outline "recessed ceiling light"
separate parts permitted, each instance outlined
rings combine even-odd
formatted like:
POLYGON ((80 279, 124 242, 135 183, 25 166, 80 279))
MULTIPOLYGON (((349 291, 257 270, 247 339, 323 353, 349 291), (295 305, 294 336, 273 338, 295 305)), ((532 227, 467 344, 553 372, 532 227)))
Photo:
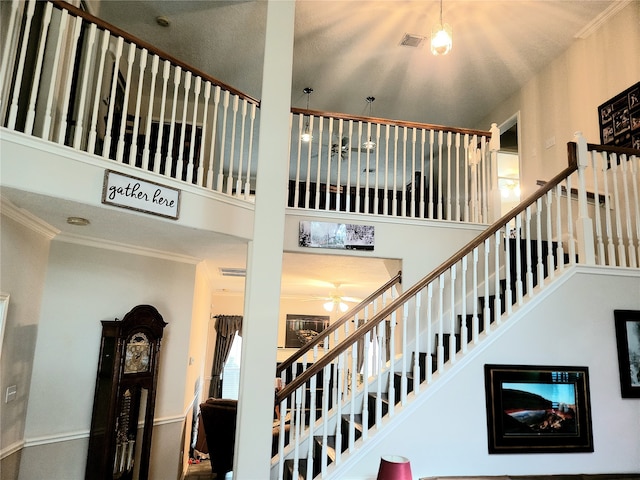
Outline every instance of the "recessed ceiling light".
POLYGON ((80 217, 68 217, 67 219, 67 223, 71 225, 80 226, 85 226, 90 224, 90 220, 80 217))
POLYGON ((168 27, 170 24, 169 18, 165 16, 159 16, 157 17, 156 18, 156 23, 160 26, 164 27, 168 27))

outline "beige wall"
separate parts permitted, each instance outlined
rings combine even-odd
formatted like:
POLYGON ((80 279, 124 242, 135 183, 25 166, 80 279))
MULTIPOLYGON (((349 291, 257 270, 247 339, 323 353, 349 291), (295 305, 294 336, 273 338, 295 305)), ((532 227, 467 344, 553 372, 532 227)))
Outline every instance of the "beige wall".
POLYGON ((520 153, 521 157, 522 199, 536 189, 536 180, 547 180, 567 166, 566 142, 573 141, 575 131, 582 131, 588 142, 599 143, 598 106, 640 80, 640 1, 631 1, 626 7, 586 38, 579 39, 563 54, 537 74, 518 92, 498 107, 478 125, 485 126, 493 122, 501 124, 517 112, 521 114, 518 127, 521 137, 520 153), (546 148, 554 140, 554 145, 546 148))
MULTIPOLYGON (((19 449, 23 445, 34 353, 40 315, 40 308, 50 242, 46 232, 39 228, 38 224, 20 223, 6 215, 6 209, 3 204, 3 214, 0 218, 1 225, 0 232, 0 292, 10 294, 10 300, 7 314, 0 366, 0 391, 3 392, 0 409, 0 459, 19 449), (4 404, 4 394, 8 386, 16 385, 17 392, 16 400, 4 404)), ((0 469, 3 479, 13 479, 11 472, 13 468, 3 459, 0 469)))

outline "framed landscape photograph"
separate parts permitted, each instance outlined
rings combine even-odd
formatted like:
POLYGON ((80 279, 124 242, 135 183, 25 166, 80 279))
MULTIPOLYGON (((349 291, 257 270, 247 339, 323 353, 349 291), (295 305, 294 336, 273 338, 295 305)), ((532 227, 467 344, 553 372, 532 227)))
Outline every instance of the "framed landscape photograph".
POLYGON ((621 394, 623 398, 640 398, 640 311, 626 310, 614 310, 614 316, 618 355, 618 360, 620 376, 621 394))
POLYGON ((488 448, 490 454, 593 452, 593 445, 588 374, 588 367, 507 365, 486 364, 485 369, 485 382, 488 432, 488 448))

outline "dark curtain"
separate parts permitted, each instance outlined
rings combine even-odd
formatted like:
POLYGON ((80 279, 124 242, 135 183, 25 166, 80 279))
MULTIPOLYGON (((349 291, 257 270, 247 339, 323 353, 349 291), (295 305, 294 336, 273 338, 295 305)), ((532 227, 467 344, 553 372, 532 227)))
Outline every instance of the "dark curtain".
POLYGON ((218 315, 216 318, 215 328, 217 333, 216 338, 216 342, 211 374, 212 377, 209 390, 209 397, 217 398, 221 398, 222 390, 222 374, 225 363, 227 361, 236 333, 241 334, 243 317, 238 315, 218 315))

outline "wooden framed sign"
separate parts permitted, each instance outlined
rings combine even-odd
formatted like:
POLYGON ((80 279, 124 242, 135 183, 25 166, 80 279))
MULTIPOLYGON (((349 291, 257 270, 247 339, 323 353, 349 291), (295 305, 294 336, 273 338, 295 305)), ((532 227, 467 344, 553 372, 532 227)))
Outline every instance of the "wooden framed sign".
POLYGON ((102 195, 102 203, 147 213, 173 219, 178 219, 179 214, 180 190, 172 188, 106 169, 102 195))

